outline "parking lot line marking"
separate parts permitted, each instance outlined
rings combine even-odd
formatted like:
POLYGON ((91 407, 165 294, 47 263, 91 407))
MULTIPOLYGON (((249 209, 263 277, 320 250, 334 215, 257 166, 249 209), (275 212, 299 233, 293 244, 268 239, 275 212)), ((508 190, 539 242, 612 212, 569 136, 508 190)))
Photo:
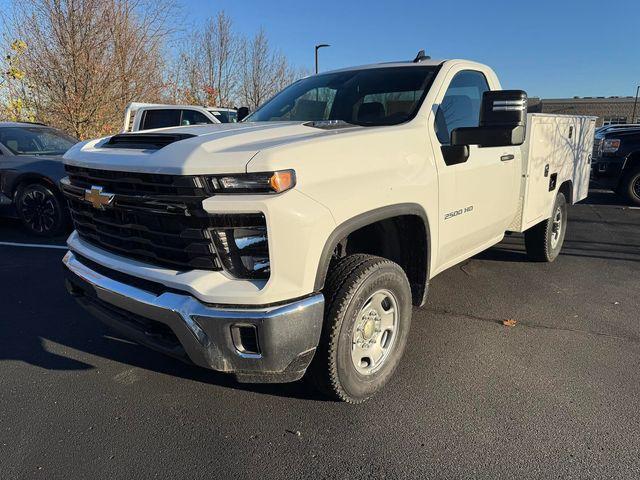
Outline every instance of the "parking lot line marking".
POLYGON ((24 243, 8 242, 4 242, 0 241, 0 246, 24 247, 25 248, 40 248, 57 249, 68 250, 68 246, 59 245, 37 244, 24 243))

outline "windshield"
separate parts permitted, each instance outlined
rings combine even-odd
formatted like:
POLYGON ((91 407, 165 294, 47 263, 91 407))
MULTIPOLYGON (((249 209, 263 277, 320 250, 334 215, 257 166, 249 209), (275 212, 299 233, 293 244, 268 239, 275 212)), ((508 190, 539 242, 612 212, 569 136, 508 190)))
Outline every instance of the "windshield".
POLYGON ((415 116, 430 86, 438 68, 433 66, 408 66, 406 67, 388 67, 338 72, 309 77, 295 83, 285 89, 247 118, 247 122, 274 121, 314 121, 339 120, 354 124, 371 126, 399 124, 409 120, 415 116))
POLYGON ((77 142, 74 138, 52 128, 36 126, 23 126, 18 127, 6 127, 0 128, 0 142, 15 155, 62 155, 77 142))

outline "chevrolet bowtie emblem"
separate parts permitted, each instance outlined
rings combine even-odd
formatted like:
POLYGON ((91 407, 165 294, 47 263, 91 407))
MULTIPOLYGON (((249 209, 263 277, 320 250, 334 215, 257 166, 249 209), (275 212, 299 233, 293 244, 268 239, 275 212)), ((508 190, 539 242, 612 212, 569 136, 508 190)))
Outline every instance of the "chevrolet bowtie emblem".
POLYGON ((98 186, 93 186, 89 189, 85 189, 84 200, 92 204, 93 207, 97 209, 105 209, 105 207, 110 206, 114 199, 115 195, 110 193, 103 192, 103 188, 98 186))

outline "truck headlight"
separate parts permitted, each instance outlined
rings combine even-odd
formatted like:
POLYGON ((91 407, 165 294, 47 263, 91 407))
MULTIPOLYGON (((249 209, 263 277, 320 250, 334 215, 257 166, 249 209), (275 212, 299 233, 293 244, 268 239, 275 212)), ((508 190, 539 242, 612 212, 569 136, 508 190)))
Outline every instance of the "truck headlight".
POLYGON ((619 149, 621 144, 621 140, 619 139, 605 139, 602 144, 602 152, 605 153, 614 153, 619 149))
POLYGON ((211 228, 212 239, 218 255, 225 271, 237 278, 248 279, 265 279, 269 277, 270 271, 270 262, 268 246, 267 230, 264 215, 260 214, 235 214, 224 216, 225 225, 217 226, 211 228))
POLYGON ((247 194, 276 193, 282 193, 294 187, 296 183, 295 170, 280 170, 282 171, 255 173, 248 173, 244 174, 215 176, 207 177, 208 181, 214 192, 219 193, 243 193, 247 194))

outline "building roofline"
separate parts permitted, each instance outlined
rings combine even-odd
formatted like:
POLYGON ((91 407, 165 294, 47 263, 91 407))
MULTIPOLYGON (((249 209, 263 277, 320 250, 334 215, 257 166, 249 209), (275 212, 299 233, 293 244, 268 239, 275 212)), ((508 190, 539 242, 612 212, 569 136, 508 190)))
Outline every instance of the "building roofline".
POLYGON ((546 103, 635 103, 635 97, 581 97, 579 98, 558 98, 552 99, 540 98, 539 102, 546 103))

